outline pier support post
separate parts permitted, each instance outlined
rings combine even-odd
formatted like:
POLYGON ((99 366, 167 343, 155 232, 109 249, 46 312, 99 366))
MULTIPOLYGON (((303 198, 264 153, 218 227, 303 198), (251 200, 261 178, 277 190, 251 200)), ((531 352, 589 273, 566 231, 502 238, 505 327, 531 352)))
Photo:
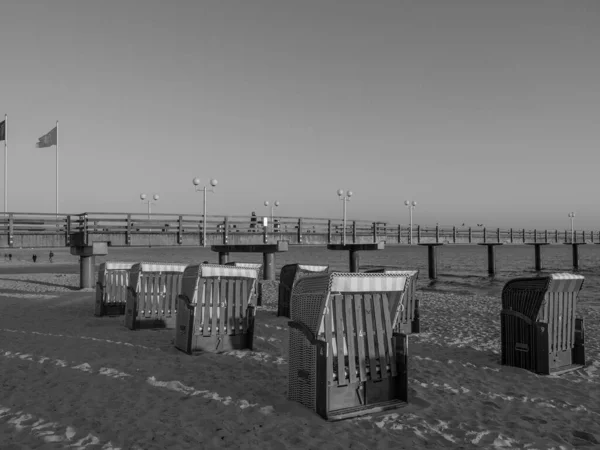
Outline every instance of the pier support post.
POLYGON ((71 243, 70 252, 72 255, 80 257, 80 289, 93 288, 95 287, 95 256, 102 256, 108 254, 107 246, 107 242, 93 242, 90 244, 86 244, 81 233, 75 233, 71 235, 71 243))
POLYGON ((433 280, 437 279, 437 247, 443 245, 443 243, 423 243, 417 245, 428 246, 428 260, 429 274, 429 278, 433 280))
POLYGON ((264 252, 263 255, 263 279, 268 280, 275 280, 275 253, 271 252, 264 252))
POLYGON ((226 264, 228 262, 229 252, 219 252, 218 254, 219 264, 222 265, 226 264))
POLYGON ((350 250, 349 253, 349 271, 352 273, 358 273, 360 265, 359 260, 359 252, 355 250, 350 250))
POLYGON ((567 245, 571 245, 572 247, 572 253, 573 269, 576 271, 580 270, 579 269, 579 251, 578 249, 579 245, 585 245, 585 242, 580 242, 576 243, 564 243, 567 245))
POLYGON ((532 245, 534 246, 535 254, 535 270, 538 272, 542 270, 541 257, 541 246, 546 245, 550 245, 547 243, 541 243, 537 242, 539 243, 528 243, 525 245, 532 245))
POLYGON ((360 271, 359 254, 360 251, 368 251, 383 250, 385 247, 385 242, 381 241, 382 242, 375 243, 355 244, 357 243, 343 245, 337 244, 331 244, 327 246, 328 250, 344 250, 349 252, 349 273, 357 273, 360 271))
POLYGON ((81 255, 80 258, 80 289, 89 288, 93 288, 95 284, 95 256, 85 256, 81 255))
POLYGON ((501 245, 503 245, 503 243, 480 243, 477 245, 487 246, 488 260, 488 271, 489 275, 495 275, 496 271, 495 260, 495 247, 501 245))

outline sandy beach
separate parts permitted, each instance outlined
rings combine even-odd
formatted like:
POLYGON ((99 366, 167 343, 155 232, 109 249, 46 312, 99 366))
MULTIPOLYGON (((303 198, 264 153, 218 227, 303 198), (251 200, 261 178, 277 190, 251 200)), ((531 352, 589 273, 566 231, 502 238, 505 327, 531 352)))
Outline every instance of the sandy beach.
POLYGON ((559 376, 538 376, 525 370, 500 366, 500 298, 417 292, 421 307, 422 334, 409 337, 409 405, 403 408, 330 424, 308 409, 287 400, 288 319, 276 317, 274 305, 265 305, 256 312, 255 350, 188 356, 173 347, 173 330, 127 330, 121 317, 93 317, 94 290, 80 291, 78 274, 52 274, 52 265, 46 263, 47 273, 0 275, 0 449, 214 449, 218 448, 269 449, 385 449, 478 448, 553 449, 600 448, 600 310, 584 305, 579 308, 586 325, 586 369, 559 376))

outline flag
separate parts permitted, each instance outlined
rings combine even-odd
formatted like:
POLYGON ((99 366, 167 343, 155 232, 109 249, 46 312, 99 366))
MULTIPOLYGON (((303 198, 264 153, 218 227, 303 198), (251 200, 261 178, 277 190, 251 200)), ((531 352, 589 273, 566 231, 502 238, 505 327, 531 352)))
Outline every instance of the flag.
POLYGON ((5 121, 0 122, 0 141, 4 141, 6 139, 5 128, 6 124, 4 123, 7 121, 3 120, 5 121))
POLYGON ((45 135, 41 137, 38 139, 38 143, 36 145, 37 148, 42 148, 49 147, 53 145, 57 145, 57 127, 55 127, 49 132, 45 135))

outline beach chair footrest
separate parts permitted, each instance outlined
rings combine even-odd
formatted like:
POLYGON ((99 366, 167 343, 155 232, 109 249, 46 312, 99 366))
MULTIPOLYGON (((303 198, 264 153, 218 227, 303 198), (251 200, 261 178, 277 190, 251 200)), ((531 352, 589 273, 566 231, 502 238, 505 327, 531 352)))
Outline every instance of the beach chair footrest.
POLYGON ((360 406, 341 409, 329 412, 327 418, 328 421, 336 421, 364 415, 377 413, 383 411, 403 407, 407 405, 407 402, 397 399, 396 399, 372 405, 360 406))
POLYGON ((550 375, 559 375, 583 368, 586 366, 579 364, 572 364, 570 365, 564 366, 553 369, 550 370, 550 375))

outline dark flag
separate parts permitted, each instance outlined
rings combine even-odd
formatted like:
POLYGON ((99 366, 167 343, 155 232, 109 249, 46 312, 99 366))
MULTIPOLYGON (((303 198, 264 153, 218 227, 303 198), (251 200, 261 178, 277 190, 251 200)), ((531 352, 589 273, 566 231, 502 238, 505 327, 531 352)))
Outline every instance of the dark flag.
POLYGON ((42 148, 49 147, 55 145, 57 145, 57 127, 54 127, 51 131, 46 134, 38 139, 38 143, 36 145, 37 148, 42 148))
POLYGON ((0 141, 4 141, 6 137, 5 129, 6 125, 5 120, 1 122, 0 123, 0 141))

